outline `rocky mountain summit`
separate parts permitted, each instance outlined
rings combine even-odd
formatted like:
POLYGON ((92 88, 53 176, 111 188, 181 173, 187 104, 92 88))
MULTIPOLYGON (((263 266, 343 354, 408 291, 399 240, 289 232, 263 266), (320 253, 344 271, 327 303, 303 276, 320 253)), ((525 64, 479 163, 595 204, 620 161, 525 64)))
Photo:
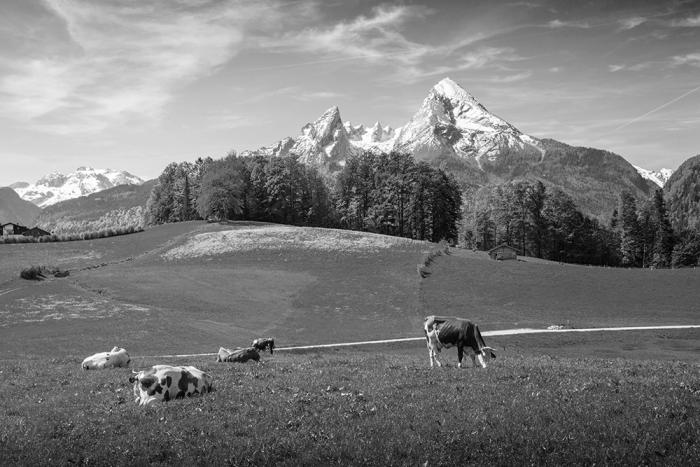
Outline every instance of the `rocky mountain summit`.
POLYGON ((285 156, 293 154, 302 162, 331 170, 341 167, 346 159, 362 151, 379 151, 383 152, 398 151, 411 153, 418 159, 430 161, 442 156, 452 156, 471 161, 480 167, 483 158, 493 161, 505 150, 520 150, 529 149, 541 153, 542 148, 537 139, 522 133, 511 124, 491 113, 471 95, 449 78, 444 78, 431 89, 417 112, 406 125, 395 129, 377 122, 371 128, 342 121, 338 107, 329 108, 319 119, 302 127, 300 135, 295 138, 287 137, 274 145, 243 153, 244 155, 257 154, 272 156, 285 156))

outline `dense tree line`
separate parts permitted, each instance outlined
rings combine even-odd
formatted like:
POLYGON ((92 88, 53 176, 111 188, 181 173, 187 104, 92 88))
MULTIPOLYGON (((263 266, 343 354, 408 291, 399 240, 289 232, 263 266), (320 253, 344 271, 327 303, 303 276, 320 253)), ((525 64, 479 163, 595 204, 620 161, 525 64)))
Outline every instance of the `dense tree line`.
POLYGON ((147 204, 148 223, 154 224, 199 219, 233 219, 266 221, 295 225, 337 227, 436 241, 444 239, 456 241, 461 202, 460 190, 454 180, 443 171, 422 163, 416 163, 409 154, 366 154, 348 159, 345 166, 336 177, 325 176, 314 168, 304 165, 292 157, 273 158, 260 156, 240 157, 233 153, 220 160, 199 159, 194 163, 171 163, 161 174, 147 204))
POLYGON ((524 182, 512 182, 501 185, 485 187, 477 192, 465 218, 464 242, 469 247, 487 250, 504 243, 516 248, 520 254, 564 262, 603 265, 615 265, 619 263, 615 246, 615 233, 595 219, 583 215, 577 208, 572 198, 560 189, 548 189, 539 181, 534 183, 524 182))
POLYGON ((609 226, 581 213, 570 196, 557 188, 549 189, 541 182, 513 182, 500 185, 481 188, 474 196, 466 212, 463 240, 469 247, 487 250, 503 242, 517 249, 520 254, 564 262, 615 266, 665 268, 697 265, 700 258, 700 234, 692 231, 677 233, 673 230, 666 207, 662 190, 658 190, 639 208, 636 199, 628 192, 621 193, 619 207, 613 213, 609 226))
POLYGON ((392 152, 388 154, 376 154, 368 153, 348 159, 337 178, 335 194, 335 205, 340 227, 433 241, 457 240, 458 224, 461 217, 461 192, 455 180, 443 170, 435 168, 424 162, 416 162, 411 155, 392 152))

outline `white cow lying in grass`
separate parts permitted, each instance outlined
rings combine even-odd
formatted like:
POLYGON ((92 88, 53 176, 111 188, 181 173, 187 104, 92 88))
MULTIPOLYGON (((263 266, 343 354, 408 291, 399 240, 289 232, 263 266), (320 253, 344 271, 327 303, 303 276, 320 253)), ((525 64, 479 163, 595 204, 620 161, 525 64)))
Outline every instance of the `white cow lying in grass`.
POLYGON ((142 406, 147 405, 155 401, 166 401, 212 392, 212 376, 192 366, 155 365, 151 369, 135 372, 128 380, 134 384, 133 389, 136 403, 142 406))
POLYGON ((127 367, 130 362, 130 358, 126 350, 115 346, 111 351, 97 353, 84 359, 82 363, 82 369, 86 370, 95 369, 102 369, 112 367, 127 367))
POLYGON ((244 363, 250 360, 256 361, 256 362, 260 361, 260 356, 259 351, 255 347, 230 349, 220 347, 216 360, 218 362, 231 362, 244 363))

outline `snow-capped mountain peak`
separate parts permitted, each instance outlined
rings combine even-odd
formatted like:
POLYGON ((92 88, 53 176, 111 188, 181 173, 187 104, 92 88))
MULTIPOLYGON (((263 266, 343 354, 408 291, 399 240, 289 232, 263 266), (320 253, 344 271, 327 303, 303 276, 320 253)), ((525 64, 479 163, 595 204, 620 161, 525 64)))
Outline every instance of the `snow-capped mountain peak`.
POLYGON ((449 78, 445 78, 431 88, 418 111, 405 126, 394 129, 377 121, 372 127, 342 122, 339 109, 334 106, 327 110, 316 120, 303 126, 299 136, 284 140, 274 145, 242 153, 280 156, 295 155, 302 162, 333 170, 343 165, 345 159, 362 151, 384 152, 397 151, 412 153, 417 159, 433 159, 440 156, 451 155, 471 162, 481 167, 484 155, 490 161, 497 159, 500 154, 509 150, 529 149, 538 158, 543 157, 544 152, 538 140, 522 133, 511 124, 491 113, 461 86, 449 78))
POLYGON ((41 208, 62 201, 86 195, 124 184, 139 184, 144 183, 142 179, 127 172, 108 169, 95 169, 88 167, 79 167, 76 171, 67 175, 57 172, 53 172, 42 177, 33 184, 19 182, 11 185, 20 197, 35 204, 41 208))
POLYGON ((430 91, 436 94, 442 96, 455 103, 463 103, 467 102, 473 105, 481 106, 476 99, 457 83, 448 77, 446 77, 436 84, 430 91))
POLYGON ((645 179, 649 180, 653 182, 661 188, 664 186, 671 176, 675 170, 671 169, 663 168, 656 171, 645 169, 635 165, 634 167, 641 176, 645 179))

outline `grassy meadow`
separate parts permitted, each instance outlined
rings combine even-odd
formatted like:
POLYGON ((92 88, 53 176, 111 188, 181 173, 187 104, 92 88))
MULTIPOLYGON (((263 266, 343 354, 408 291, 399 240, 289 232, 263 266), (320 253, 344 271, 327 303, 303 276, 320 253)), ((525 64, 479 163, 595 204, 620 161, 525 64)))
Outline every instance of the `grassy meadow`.
POLYGON ((427 278, 420 280, 415 267, 435 245, 379 236, 249 223, 213 224, 191 222, 157 227, 130 236, 57 244, 0 245, 0 457, 2 465, 131 464, 329 465, 334 464, 404 465, 527 464, 697 464, 700 459, 700 330, 610 332, 489 337, 486 342, 497 350, 498 358, 486 369, 456 369, 456 350, 442 353, 449 367, 431 370, 423 341, 330 350, 262 354, 262 364, 220 364, 213 357, 169 358, 154 355, 216 352, 219 347, 246 346, 254 337, 275 336, 277 347, 420 336, 423 316, 433 313, 469 317, 485 330, 559 325, 572 328, 677 324, 700 324, 698 274, 696 270, 626 270, 567 265, 535 260, 496 263, 482 253, 454 249, 434 261, 427 278), (128 349, 135 369, 161 363, 191 364, 213 375, 215 393, 145 408, 134 405, 128 369, 81 371, 82 358, 116 345, 128 349), (37 282, 20 280, 19 271, 34 264, 70 269, 69 276, 37 282))

